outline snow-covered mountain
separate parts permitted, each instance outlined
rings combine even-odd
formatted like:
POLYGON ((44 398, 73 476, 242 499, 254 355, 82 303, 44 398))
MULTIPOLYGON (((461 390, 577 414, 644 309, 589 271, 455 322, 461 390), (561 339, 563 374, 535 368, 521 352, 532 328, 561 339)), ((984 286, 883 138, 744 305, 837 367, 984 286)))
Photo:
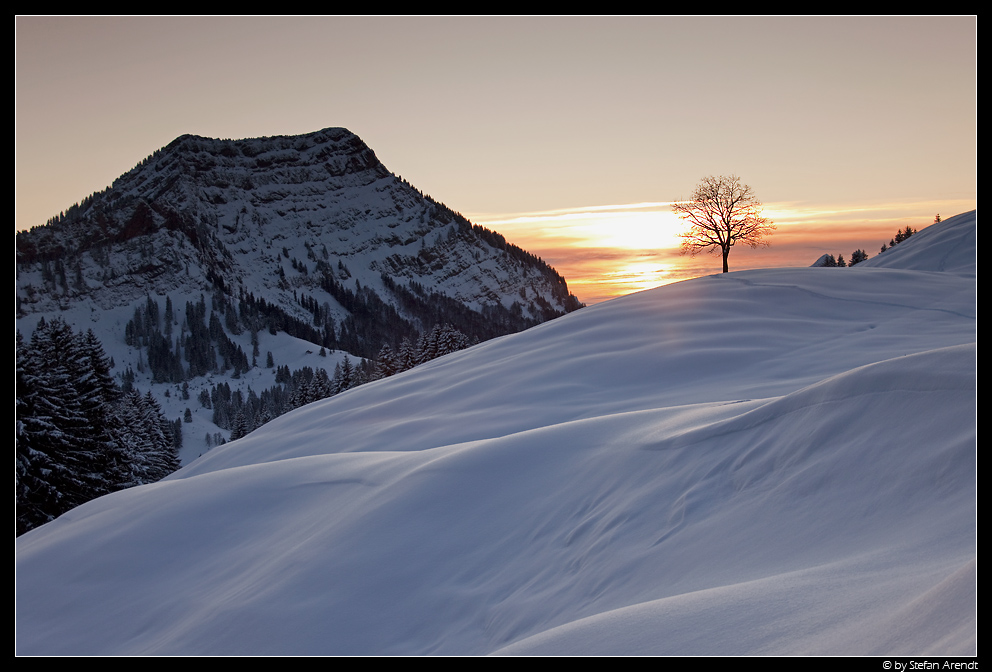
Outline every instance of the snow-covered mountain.
POLYGON ((184 425, 184 462, 210 447, 202 439, 230 426, 194 401, 224 383, 246 397, 274 385, 276 367, 324 369, 330 376, 345 358, 375 360, 384 345, 397 352, 405 338, 413 343, 436 327, 449 325, 472 341, 519 331, 580 307, 555 269, 491 231, 475 225, 388 171, 357 135, 337 127, 314 133, 233 141, 183 136, 151 155, 106 190, 89 196, 45 224, 17 235, 17 326, 28 339, 39 319, 60 317, 78 330, 92 329, 114 361, 116 376, 156 395, 169 420, 191 413, 194 421, 184 425), (220 331, 204 346, 191 316, 191 306, 203 328, 216 315, 220 331), (227 347, 245 361, 240 365, 220 353, 227 347), (202 346, 210 351, 196 363, 192 354, 202 346), (323 346, 330 356, 316 357, 323 346))
POLYGON ((160 482, 104 496, 16 539, 16 646, 19 654, 805 654, 952 655, 977 653, 976 438, 976 213, 971 211, 921 231, 894 249, 855 267, 767 269, 702 277, 601 303, 517 334, 501 337, 283 415, 244 438, 217 448, 160 482))
MULTIPOLYGON (((540 321, 546 311, 564 312, 577 304, 561 277, 540 260, 465 219, 389 172, 358 136, 338 127, 303 135, 239 140, 221 140, 185 135, 150 156, 104 191, 86 198, 46 224, 18 236, 19 310, 24 314, 48 311, 82 300, 94 308, 114 308, 153 295, 210 293, 219 286, 236 295, 242 291, 286 305, 294 304, 293 292, 319 292, 321 271, 327 269, 339 281, 370 287, 389 301, 392 297, 381 276, 403 284, 414 282, 459 301, 476 310, 495 303, 508 308, 517 301, 520 311, 540 321)), ((319 302, 329 301, 334 315, 342 319, 349 312, 328 296, 318 295, 319 302)))

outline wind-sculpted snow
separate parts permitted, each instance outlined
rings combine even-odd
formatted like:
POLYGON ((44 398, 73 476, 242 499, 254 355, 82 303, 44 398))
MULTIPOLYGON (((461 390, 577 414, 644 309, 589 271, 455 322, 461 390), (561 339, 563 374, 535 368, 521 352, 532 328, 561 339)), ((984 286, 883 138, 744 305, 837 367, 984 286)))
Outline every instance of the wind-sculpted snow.
POLYGON ((976 653, 976 285, 973 268, 958 259, 954 273, 897 268, 777 269, 700 278, 607 302, 304 407, 206 455, 162 482, 94 500, 17 539, 17 649, 20 654, 745 655, 951 655, 976 653))

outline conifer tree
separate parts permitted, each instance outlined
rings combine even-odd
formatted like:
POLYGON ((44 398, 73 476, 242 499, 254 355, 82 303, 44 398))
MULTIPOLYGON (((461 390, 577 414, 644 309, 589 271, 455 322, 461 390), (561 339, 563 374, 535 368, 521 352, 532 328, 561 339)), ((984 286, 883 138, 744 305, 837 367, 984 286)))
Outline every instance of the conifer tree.
POLYGON ((398 368, 396 358, 391 348, 387 344, 382 346, 378 354, 376 362, 375 375, 376 378, 383 378, 391 376, 398 372, 398 368))
POLYGON ((165 420, 150 394, 138 405, 133 385, 127 394, 117 387, 110 374, 110 362, 92 331, 76 335, 63 320, 41 321, 27 344, 19 334, 17 339, 15 424, 17 442, 15 464, 16 530, 19 535, 89 500, 124 487, 157 480, 179 467, 174 424, 165 420), (144 438, 148 430, 163 435, 149 443, 144 438))

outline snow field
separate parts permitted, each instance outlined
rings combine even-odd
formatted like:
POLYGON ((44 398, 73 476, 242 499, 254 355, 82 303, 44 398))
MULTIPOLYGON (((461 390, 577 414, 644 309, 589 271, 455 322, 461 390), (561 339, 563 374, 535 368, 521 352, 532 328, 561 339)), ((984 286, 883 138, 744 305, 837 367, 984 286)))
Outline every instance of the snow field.
POLYGON ((975 213, 965 213, 921 232, 890 252, 904 257, 847 269, 802 268, 746 271, 692 280, 598 304, 525 332, 486 343, 283 415, 241 440, 216 448, 161 482, 96 499, 17 539, 17 649, 19 654, 572 655, 974 655, 977 651, 975 213), (938 271, 925 249, 941 250, 938 271))

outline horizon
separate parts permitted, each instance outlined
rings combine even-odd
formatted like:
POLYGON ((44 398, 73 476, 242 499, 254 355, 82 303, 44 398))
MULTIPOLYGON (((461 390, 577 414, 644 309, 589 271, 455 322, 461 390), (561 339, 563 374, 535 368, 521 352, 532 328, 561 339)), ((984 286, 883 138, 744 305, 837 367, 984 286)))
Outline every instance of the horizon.
POLYGON ((734 248, 729 269, 810 265, 823 254, 878 253, 879 247, 907 225, 917 229, 977 207, 977 16, 946 17, 15 17, 15 230, 38 226, 133 168, 141 159, 185 133, 214 137, 293 135, 341 125, 360 136, 389 170, 478 224, 488 227, 554 266, 586 304, 720 270, 718 256, 680 256, 668 203, 689 193, 705 175, 734 173, 751 186, 778 228, 765 249, 734 248), (721 84, 698 92, 694 83, 706 79, 721 84), (735 76, 726 76, 727 54, 734 54, 735 76))

